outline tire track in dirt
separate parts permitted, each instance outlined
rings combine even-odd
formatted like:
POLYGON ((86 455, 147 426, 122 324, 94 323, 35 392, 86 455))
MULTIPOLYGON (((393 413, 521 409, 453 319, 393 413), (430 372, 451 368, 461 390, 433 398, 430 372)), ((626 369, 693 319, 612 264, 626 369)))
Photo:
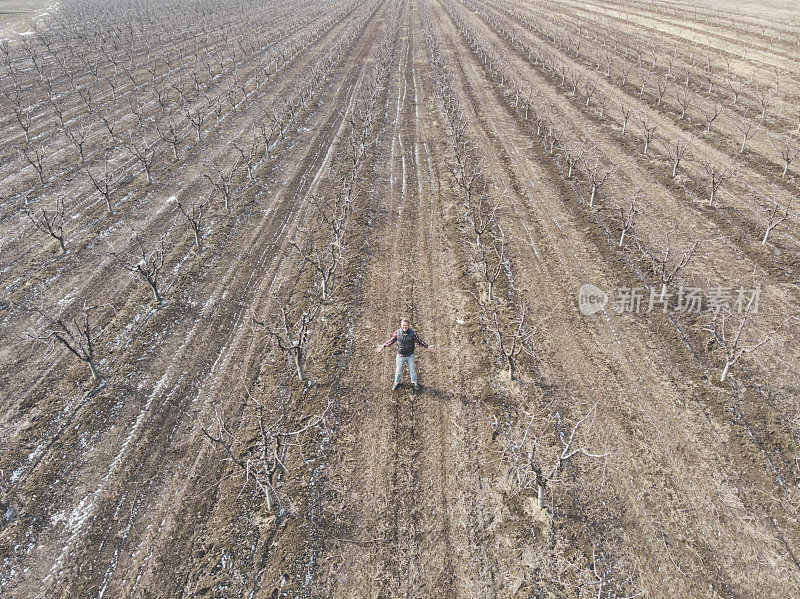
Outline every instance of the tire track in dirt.
MULTIPOLYGON (((646 218, 657 223, 653 228, 669 227, 670 222, 676 223, 685 234, 716 241, 703 247, 705 261, 717 272, 731 271, 731 265, 739 265, 736 276, 741 280, 746 279, 755 264, 766 272, 774 282, 780 284, 793 280, 793 269, 773 254, 764 252, 754 241, 760 238, 754 223, 755 215, 748 192, 767 198, 770 189, 761 183, 763 175, 753 171, 744 173, 744 181, 736 182, 737 193, 722 190, 729 199, 730 206, 709 209, 686 184, 664 184, 652 157, 643 157, 640 150, 634 150, 613 141, 608 142, 608 126, 589 117, 529 64, 523 55, 482 20, 475 19, 475 23, 500 47, 507 51, 508 66, 524 81, 530 82, 560 116, 556 121, 573 130, 567 137, 570 141, 585 138, 609 161, 623 167, 616 175, 619 181, 608 195, 622 198, 630 196, 635 187, 643 191, 647 209, 646 218), (748 264, 740 264, 742 253, 748 258, 748 264), (721 233, 725 241, 724 245, 718 242, 721 233)), ((626 105, 634 107, 635 111, 647 114, 655 126, 671 140, 680 139, 693 149, 688 160, 683 160, 684 168, 692 167, 695 179, 700 178, 698 160, 707 159, 714 164, 725 164, 732 158, 718 147, 684 131, 665 116, 645 103, 608 83, 602 78, 588 73, 609 97, 624 97, 626 105)), ((559 51, 561 59, 585 75, 590 70, 559 51)), ((776 298, 782 305, 782 313, 796 303, 796 298, 776 298)))
MULTIPOLYGON (((93 242, 80 251, 72 252, 61 258, 56 272, 37 273, 32 279, 45 278, 40 285, 43 289, 56 287, 54 283, 73 290, 71 296, 80 295, 90 289, 104 288, 104 297, 122 298, 127 292, 129 296, 138 297, 141 292, 138 281, 134 281, 107 257, 87 275, 81 265, 92 258, 92 253, 98 249, 93 242)), ((223 159, 229 152, 229 139, 220 139, 215 142, 207 141, 203 144, 205 150, 201 157, 194 151, 188 153, 178 167, 189 174, 167 182, 165 187, 160 188, 157 196, 165 198, 174 195, 184 198, 193 194, 198 178, 193 178, 200 160, 214 161, 223 159)), ((153 210, 152 202, 138 202, 137 213, 126 213, 127 222, 144 231, 161 231, 167 229, 168 221, 175 216, 165 203, 153 210), (145 213, 143 219, 139 218, 141 212, 145 213)), ((35 394, 55 384, 59 377, 54 376, 66 361, 71 363, 71 356, 60 352, 50 368, 29 368, 23 372, 44 373, 33 380, 23 382, 26 391, 15 396, 20 406, 35 400, 35 394)), ((276 97, 285 92, 292 81, 288 71, 282 71, 265 93, 265 97, 276 97)), ((105 234, 130 236, 115 222, 97 236, 111 242, 105 234)), ((240 131, 246 129, 240 121, 249 122, 253 116, 244 111, 231 120, 240 131)), ((133 320, 147 319, 152 312, 148 306, 137 308, 133 320)), ((292 67, 303 68, 315 51, 301 57, 292 67)), ((326 40, 335 39, 336 29, 317 43, 324 45, 326 40)), ((117 322, 127 312, 130 306, 126 306, 118 313, 117 322)), ((145 194, 145 199, 151 199, 155 192, 151 190, 145 194)), ((298 120, 296 129, 302 129, 305 120, 298 120)), ((6 418, 11 415, 12 409, 3 414, 6 418)), ((119 243, 113 242, 112 246, 119 247, 119 243)), ((223 230, 228 225, 221 223, 223 230)), ((178 251, 183 246, 179 242, 178 251)), ((4 422, 8 426, 14 423, 4 422)), ((188 250, 184 258, 189 256, 188 250)))
MULTIPOLYGON (((376 11, 357 45, 359 55, 350 61, 350 71, 344 83, 337 88, 337 97, 331 101, 328 118, 317 141, 311 145, 316 147, 316 152, 298 166, 294 180, 284 186, 305 209, 306 214, 308 209, 307 201, 328 164, 335 144, 340 143, 342 130, 356 97, 356 93, 364 77, 366 59, 373 48, 380 20, 376 11), (343 105, 347 108, 343 112, 338 109, 343 105), (314 173, 312 178, 306 176, 314 173)), ((178 498, 185 498, 180 511, 187 516, 185 522, 178 514, 174 519, 173 528, 157 530, 156 541, 167 547, 172 537, 189 538, 196 544, 203 538, 194 533, 194 526, 188 522, 200 508, 206 510, 209 520, 204 520, 206 529, 218 510, 219 501, 215 501, 212 508, 199 499, 209 481, 202 469, 207 466, 207 461, 216 459, 213 453, 208 451, 196 424, 191 431, 193 441, 199 444, 198 455, 189 468, 189 484, 185 486, 181 476, 176 476, 168 489, 174 487, 178 498), (195 500, 202 503, 198 509, 194 504, 195 500)), ((244 334, 239 337, 239 347, 234 346, 228 354, 242 357, 242 363, 246 364, 246 375, 236 375, 237 365, 230 363, 227 381, 238 377, 249 382, 257 371, 264 351, 258 347, 249 347, 250 335, 244 334)), ((279 274, 276 266, 273 276, 265 278, 251 301, 254 313, 259 314, 268 310, 272 302, 271 292, 272 282, 278 280, 279 274), (267 287, 267 278, 271 281, 267 287)), ((288 242, 292 234, 288 233, 283 236, 281 253, 290 252, 288 242)), ((197 416, 197 422, 203 422, 212 416, 208 412, 212 406, 204 406, 201 410, 207 414, 197 416)), ((159 503, 168 505, 173 493, 166 489, 159 503)), ((212 391, 205 393, 211 400, 212 405, 218 401, 218 393, 212 391)), ((165 582, 169 577, 168 568, 163 568, 159 574, 165 582)), ((299 210, 292 229, 297 227, 301 219, 299 210)), ((293 268, 282 266, 281 271, 295 272, 293 268)), ((385 2, 382 6, 381 14, 386 12, 385 2)), ((227 386, 223 384, 221 392, 226 393, 227 386)), ((229 519, 236 515, 224 514, 229 519)))
POLYGON ((501 508, 499 495, 487 488, 481 473, 472 464, 483 460, 476 405, 466 399, 473 390, 464 388, 463 372, 474 353, 455 326, 467 292, 460 285, 455 248, 447 246, 459 237, 452 198, 448 202, 449 217, 445 218, 441 185, 443 147, 435 135, 441 132, 428 113, 434 105, 431 85, 425 90, 416 70, 427 61, 416 32, 422 29, 415 5, 406 17, 406 41, 392 89, 397 89, 392 112, 396 118, 381 153, 389 156, 390 173, 380 181, 388 202, 380 209, 382 233, 366 278, 367 297, 386 297, 364 315, 364 329, 375 332, 362 350, 365 354, 373 339, 380 340, 404 313, 421 326, 420 335, 439 347, 440 359, 420 349, 419 376, 424 388, 420 395, 408 390, 408 383, 393 395, 387 391, 392 382, 393 360, 383 358, 379 377, 370 377, 374 362, 366 355, 354 386, 371 399, 363 409, 363 416, 343 425, 340 436, 362 447, 344 446, 334 479, 345 488, 337 517, 342 537, 328 551, 320 594, 324 596, 478 596, 501 590, 505 581, 495 573, 505 568, 514 571, 515 552, 493 534, 492 523, 501 508), (448 297, 456 289, 459 299, 448 297), (376 383, 382 390, 369 391, 376 383))
MULTIPOLYGON (((253 229, 252 238, 257 241, 249 244, 246 240, 239 246, 246 250, 235 257, 236 262, 248 257, 256 262, 249 269, 240 264, 234 269, 228 270, 228 276, 216 282, 216 290, 210 296, 209 301, 212 305, 214 297, 226 298, 229 294, 235 297, 240 292, 230 293, 238 287, 242 290, 237 302, 222 303, 220 310, 213 315, 217 327, 204 333, 198 345, 210 357, 217 356, 217 361, 210 360, 195 353, 194 360, 200 359, 200 364, 195 362, 196 373, 202 380, 209 372, 213 373, 214 366, 226 351, 228 345, 232 355, 236 353, 236 345, 230 346, 231 342, 237 340, 236 330, 241 320, 244 305, 248 302, 246 296, 254 294, 248 288, 262 264, 270 267, 271 275, 259 280, 260 285, 266 285, 275 278, 280 262, 279 258, 285 255, 288 247, 286 238, 292 230, 285 228, 292 214, 292 229, 297 225, 300 212, 306 206, 293 191, 301 187, 305 171, 309 169, 313 162, 331 155, 327 152, 320 152, 319 147, 327 147, 335 141, 335 134, 343 119, 335 111, 335 107, 341 104, 341 99, 353 89, 353 84, 346 86, 340 85, 337 92, 340 99, 330 103, 326 124, 316 133, 317 142, 298 146, 306 151, 306 158, 297 162, 295 169, 295 178, 285 187, 290 193, 283 193, 283 199, 278 203, 278 198, 272 201, 278 204, 277 214, 267 211, 258 226, 253 229), (251 251, 249 247, 258 247, 258 239, 268 242, 260 254, 251 251), (225 323, 233 323, 232 331, 220 336, 220 331, 229 326, 225 323), (204 371, 201 364, 206 364, 212 371, 204 371), (274 252, 275 244, 279 244, 280 252, 274 252), (274 260, 270 263, 265 261, 266 256, 274 260), (273 255, 268 256, 270 248, 273 248, 273 255), (317 152, 311 153, 316 146, 317 152), (224 345, 218 345, 224 341, 224 345)), ((145 436, 152 430, 157 436, 149 441, 159 440, 164 444, 164 437, 170 429, 174 430, 174 426, 165 427, 163 419, 167 417, 180 421, 188 416, 185 412, 197 398, 186 404, 193 394, 190 392, 180 397, 179 405, 171 406, 167 412, 149 420, 146 428, 142 431, 145 436)), ((141 464, 129 463, 115 471, 115 478, 134 481, 143 475, 140 471, 141 464)), ((135 441, 132 434, 123 447, 131 446, 147 446, 148 442, 143 439, 135 441)), ((360 60, 354 60, 350 63, 350 70, 347 77, 355 80, 360 60)), ((159 390, 157 386, 140 417, 142 418, 159 390)), ((368 51, 369 44, 362 38, 361 45, 361 55, 368 51)), ((196 429, 193 434, 198 445, 203 442, 196 429)), ((154 469, 159 465, 161 456, 156 455, 154 469)), ((238 333, 238 344, 247 343, 238 333)), ((175 364, 180 364, 181 360, 175 360, 174 355, 172 360, 163 361, 169 363, 173 360, 175 364)), ((172 388, 171 395, 175 394, 177 388, 172 388)), ((190 410, 193 414, 197 416, 197 410, 190 410)), ((91 479, 91 476, 84 476, 83 479, 91 479)), ((169 512, 169 502, 166 508, 169 512)), ((267 289, 263 294, 268 295, 267 289)), ((198 456, 204 453, 199 451, 198 456)), ((122 453, 117 457, 121 459, 122 453)))
MULTIPOLYGON (((681 397, 684 385, 664 380, 661 358, 648 359, 653 352, 652 343, 642 343, 641 336, 627 324, 606 341, 601 339, 609 334, 592 326, 580 339, 576 339, 575 328, 584 329, 588 324, 577 319, 562 335, 552 335, 561 342, 558 354, 552 355, 552 366, 569 364, 566 370, 562 367, 556 379, 569 382, 564 386, 574 393, 585 394, 592 384, 614 403, 614 411, 605 412, 604 418, 609 418, 623 434, 619 450, 621 454, 625 445, 634 445, 624 452, 626 460, 639 461, 638 472, 647 478, 659 471, 672 471, 666 487, 687 488, 685 472, 682 465, 675 460, 672 450, 674 439, 667 439, 656 421, 664 422, 664 428, 682 432, 689 446, 703 438, 703 451, 691 456, 700 463, 707 462, 703 470, 706 476, 695 476, 693 485, 696 497, 701 496, 706 481, 718 479, 719 472, 727 470, 734 479, 741 478, 741 470, 727 465, 726 448, 716 440, 719 433, 716 426, 711 429, 690 410, 686 409, 681 397), (596 347, 590 343, 583 348, 569 351, 575 358, 567 358, 567 347, 572 343, 584 340, 597 342, 596 347), (653 380, 653 373, 658 371, 658 396, 651 389, 642 389, 642 381, 653 380), (628 388, 644 396, 635 400, 640 406, 632 411, 627 402, 628 388), (653 448, 648 440, 653 434, 660 446, 653 448), (611 353, 600 363, 596 358, 607 352, 611 353), (664 403, 671 408, 671 413, 664 411, 664 403), (614 341, 619 335, 624 341, 614 341), (637 432, 632 426, 643 429, 637 432), (601 365, 608 359, 608 366, 601 365), (640 402, 644 399, 648 407, 640 402), (676 418, 676 412, 682 414, 676 418), (652 426, 646 424, 649 419, 652 426)), ((471 97, 472 110, 479 112, 478 121, 490 134, 485 143, 495 147, 501 156, 503 177, 513 177, 513 173, 536 173, 529 179, 536 180, 537 188, 533 192, 545 210, 560 213, 558 229, 547 235, 552 238, 548 245, 556 247, 569 237, 575 240, 566 247, 568 253, 581 253, 581 258, 570 264, 563 263, 566 273, 582 282, 584 276, 576 272, 575 265, 592 269, 592 281, 603 280, 599 273, 613 272, 585 252, 592 244, 579 240, 568 213, 561 211, 553 201, 563 195, 556 187, 548 189, 546 172, 527 163, 519 153, 508 150, 501 128, 511 131, 513 126, 497 116, 505 111, 502 104, 495 110, 489 110, 499 103, 492 93, 483 93, 484 87, 491 88, 491 84, 484 83, 480 68, 471 66, 466 70, 462 69, 455 81, 474 86, 473 80, 481 83, 474 89, 482 91, 480 97, 471 97), (508 163, 514 166, 509 170, 508 163), (481 118, 480 113, 488 115, 481 118)), ((706 539, 713 530, 697 530, 687 541, 693 544, 701 561, 695 564, 694 568, 702 568, 707 576, 718 581, 721 589, 730 584, 723 579, 714 560, 723 561, 702 548, 696 539, 706 539)), ((644 512, 641 505, 630 505, 631 514, 638 514, 634 528, 647 530, 653 521, 647 514, 670 505, 670 501, 654 501, 648 503, 644 512)), ((644 534, 635 543, 642 556, 650 553, 654 558, 663 550, 652 545, 652 539, 659 536, 644 534)), ((625 473, 621 469, 617 484, 622 484, 619 497, 634 498, 642 494, 627 483, 625 473)), ((546 214, 539 218, 523 204, 519 206, 525 220, 549 225, 558 223, 546 214)), ((573 283, 566 289, 555 288, 544 296, 567 297, 575 293, 577 283, 573 283)), ((750 539, 759 538, 763 530, 770 530, 769 516, 762 514, 759 532, 752 530, 750 539)), ((726 566, 732 577, 736 578, 734 563, 729 561, 726 566)), ((453 27, 443 27, 447 34, 460 39, 453 27)), ((650 564, 644 558, 639 563, 646 573, 650 568, 650 564)), ((726 553, 737 553, 737 548, 727 544, 726 553)), ((680 532, 676 536, 685 535, 685 527, 679 527, 680 532)), ((693 524, 698 527, 702 521, 698 516, 693 524)), ((532 284, 533 288, 542 287, 540 281, 532 284)), ((657 573, 651 570, 650 575, 657 579, 657 573)), ((681 499, 691 502, 690 496, 681 499)), ((668 512, 663 519, 670 520, 668 512)), ((462 55, 470 56, 466 49, 462 55)), ((525 239, 521 230, 518 236, 525 239)), ((683 579, 680 573, 676 580, 683 579)), ((454 56, 460 55, 453 49, 454 56)), ((699 467, 692 474, 697 475, 699 467)))

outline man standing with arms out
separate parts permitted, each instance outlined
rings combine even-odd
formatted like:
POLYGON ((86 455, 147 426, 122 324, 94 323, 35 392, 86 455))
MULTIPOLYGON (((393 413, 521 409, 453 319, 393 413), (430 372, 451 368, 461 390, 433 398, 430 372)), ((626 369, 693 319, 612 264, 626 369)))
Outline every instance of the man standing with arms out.
POLYGON ((435 352, 434 345, 428 345, 419 338, 414 330, 410 328, 410 321, 405 317, 401 322, 401 326, 388 341, 381 345, 376 346, 376 353, 381 352, 385 348, 397 342, 397 350, 395 382, 392 391, 396 390, 401 381, 404 364, 408 364, 412 383, 417 391, 420 389, 417 380, 414 351, 416 342, 430 351, 435 352))

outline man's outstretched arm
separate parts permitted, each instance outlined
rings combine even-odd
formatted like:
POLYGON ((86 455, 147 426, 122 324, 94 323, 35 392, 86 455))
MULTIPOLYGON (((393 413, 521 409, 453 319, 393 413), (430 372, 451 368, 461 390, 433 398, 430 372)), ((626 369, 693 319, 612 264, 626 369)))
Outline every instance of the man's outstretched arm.
POLYGON ((387 341, 384 344, 376 346, 376 352, 380 352, 383 349, 390 346, 396 342, 397 340, 397 331, 395 331, 392 337, 387 341))
POLYGON ((431 351, 434 351, 434 347, 433 345, 429 345, 420 339, 416 332, 414 333, 415 341, 418 343, 423 347, 431 351))

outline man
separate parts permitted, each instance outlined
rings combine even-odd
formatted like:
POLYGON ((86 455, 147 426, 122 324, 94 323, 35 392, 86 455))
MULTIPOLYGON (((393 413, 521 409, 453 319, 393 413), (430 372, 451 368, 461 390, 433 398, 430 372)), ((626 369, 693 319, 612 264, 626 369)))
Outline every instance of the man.
POLYGON ((419 338, 414 330, 410 328, 410 321, 405 317, 401 322, 401 326, 388 341, 381 345, 376 346, 376 353, 381 352, 385 348, 397 342, 397 349, 395 381, 392 391, 396 390, 400 383, 402 378, 403 366, 408 363, 412 384, 416 390, 420 389, 417 380, 414 351, 416 342, 418 343, 429 351, 435 352, 434 345, 428 345, 419 338))

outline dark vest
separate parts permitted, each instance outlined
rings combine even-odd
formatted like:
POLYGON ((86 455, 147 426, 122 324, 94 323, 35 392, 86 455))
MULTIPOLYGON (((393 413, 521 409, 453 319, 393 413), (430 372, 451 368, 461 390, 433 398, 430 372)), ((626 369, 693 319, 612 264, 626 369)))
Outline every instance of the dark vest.
POLYGON ((413 354, 415 347, 415 335, 414 330, 410 328, 405 332, 400 328, 397 332, 397 348, 398 354, 405 357, 413 354))

